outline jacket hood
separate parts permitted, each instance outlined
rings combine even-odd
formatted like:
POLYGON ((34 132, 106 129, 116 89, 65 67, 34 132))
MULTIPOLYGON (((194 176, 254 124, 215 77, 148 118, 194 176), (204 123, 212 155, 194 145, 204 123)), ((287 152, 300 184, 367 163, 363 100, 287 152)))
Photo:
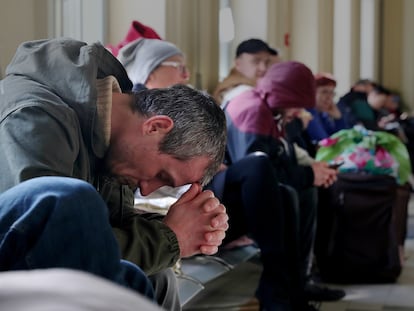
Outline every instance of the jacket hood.
POLYGON ((99 43, 88 45, 86 43, 66 38, 58 38, 60 39, 31 41, 20 44, 11 62, 6 69, 6 75, 15 75, 22 76, 47 86, 52 90, 67 103, 78 104, 86 103, 96 99, 96 88, 94 87, 96 79, 103 78, 109 75, 114 75, 123 90, 130 90, 132 85, 123 66, 118 62, 114 56, 99 43))
POLYGON ((315 106, 315 80, 312 71, 302 63, 293 61, 287 61, 285 62, 277 63, 271 66, 263 77, 258 81, 255 89, 257 93, 270 109, 275 113, 280 109, 293 108, 311 108, 315 106))
POLYGON ((114 76, 123 92, 132 89, 132 84, 122 64, 104 47, 100 43, 90 44, 66 38, 32 41, 23 43, 19 46, 10 64, 6 69, 6 77, 0 81, 0 102, 2 102, 0 109, 0 117, 4 117, 13 109, 31 102, 36 103, 50 103, 56 105, 66 105, 75 111, 79 119, 85 141, 91 145, 96 154, 101 154, 102 148, 98 145, 103 134, 97 115, 97 79, 102 79, 109 76, 114 76))

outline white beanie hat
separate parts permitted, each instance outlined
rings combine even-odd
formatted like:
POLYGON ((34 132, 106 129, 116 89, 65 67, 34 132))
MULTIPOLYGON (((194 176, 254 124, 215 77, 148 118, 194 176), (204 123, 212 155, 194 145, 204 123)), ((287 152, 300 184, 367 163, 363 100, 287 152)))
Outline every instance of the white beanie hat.
POLYGON ((130 79, 135 84, 145 84, 151 72, 165 60, 175 55, 183 55, 182 51, 175 46, 174 44, 164 40, 141 38, 131 42, 120 49, 117 58, 125 68, 130 79))

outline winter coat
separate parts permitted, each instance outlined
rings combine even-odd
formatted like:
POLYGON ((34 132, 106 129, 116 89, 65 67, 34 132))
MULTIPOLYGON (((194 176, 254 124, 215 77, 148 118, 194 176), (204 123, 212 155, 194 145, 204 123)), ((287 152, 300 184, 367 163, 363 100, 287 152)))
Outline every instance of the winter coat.
POLYGON ((35 177, 49 175, 79 178, 93 184, 107 202, 112 225, 119 242, 123 257, 137 264, 145 271, 150 274, 173 265, 179 258, 179 247, 175 234, 157 218, 136 215, 133 205, 134 201, 133 190, 106 177, 102 169, 102 162, 109 144, 105 137, 102 121, 97 116, 97 80, 114 76, 123 92, 129 90, 133 87, 123 67, 109 51, 99 43, 89 45, 85 43, 65 38, 27 42, 20 45, 12 61, 6 70, 6 77, 0 81, 0 140, 2 144, 0 151, 0 191, 2 192, 23 181, 35 177))

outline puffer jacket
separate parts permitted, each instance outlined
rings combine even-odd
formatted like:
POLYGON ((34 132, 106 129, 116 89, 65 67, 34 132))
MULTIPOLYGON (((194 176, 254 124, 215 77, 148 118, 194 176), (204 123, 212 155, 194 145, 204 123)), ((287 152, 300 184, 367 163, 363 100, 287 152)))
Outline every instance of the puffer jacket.
POLYGON ((89 45, 85 43, 65 38, 32 41, 21 44, 6 71, 6 77, 0 81, 0 139, 2 147, 0 151, 0 193, 25 180, 40 176, 64 176, 82 179, 94 185, 108 204, 112 224, 120 245, 124 258, 138 264, 148 275, 175 264, 179 256, 179 247, 175 234, 156 217, 138 216, 133 210, 133 190, 104 176, 101 163, 107 148, 102 124, 97 115, 97 79, 114 76, 123 91, 131 90, 132 85, 123 67, 109 51, 99 43, 89 45))

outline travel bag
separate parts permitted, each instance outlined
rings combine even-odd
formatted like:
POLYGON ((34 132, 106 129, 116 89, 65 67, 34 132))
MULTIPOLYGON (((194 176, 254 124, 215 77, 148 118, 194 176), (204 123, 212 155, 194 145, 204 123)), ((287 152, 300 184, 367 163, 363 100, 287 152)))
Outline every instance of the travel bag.
POLYGON ((318 209, 318 221, 314 252, 318 269, 323 280, 327 282, 340 283, 380 283, 395 282, 401 273, 402 265, 399 248, 403 247, 406 231, 407 211, 409 187, 404 187, 398 184, 394 178, 388 175, 374 175, 358 172, 360 173, 338 173, 338 179, 329 189, 320 189, 318 209))

